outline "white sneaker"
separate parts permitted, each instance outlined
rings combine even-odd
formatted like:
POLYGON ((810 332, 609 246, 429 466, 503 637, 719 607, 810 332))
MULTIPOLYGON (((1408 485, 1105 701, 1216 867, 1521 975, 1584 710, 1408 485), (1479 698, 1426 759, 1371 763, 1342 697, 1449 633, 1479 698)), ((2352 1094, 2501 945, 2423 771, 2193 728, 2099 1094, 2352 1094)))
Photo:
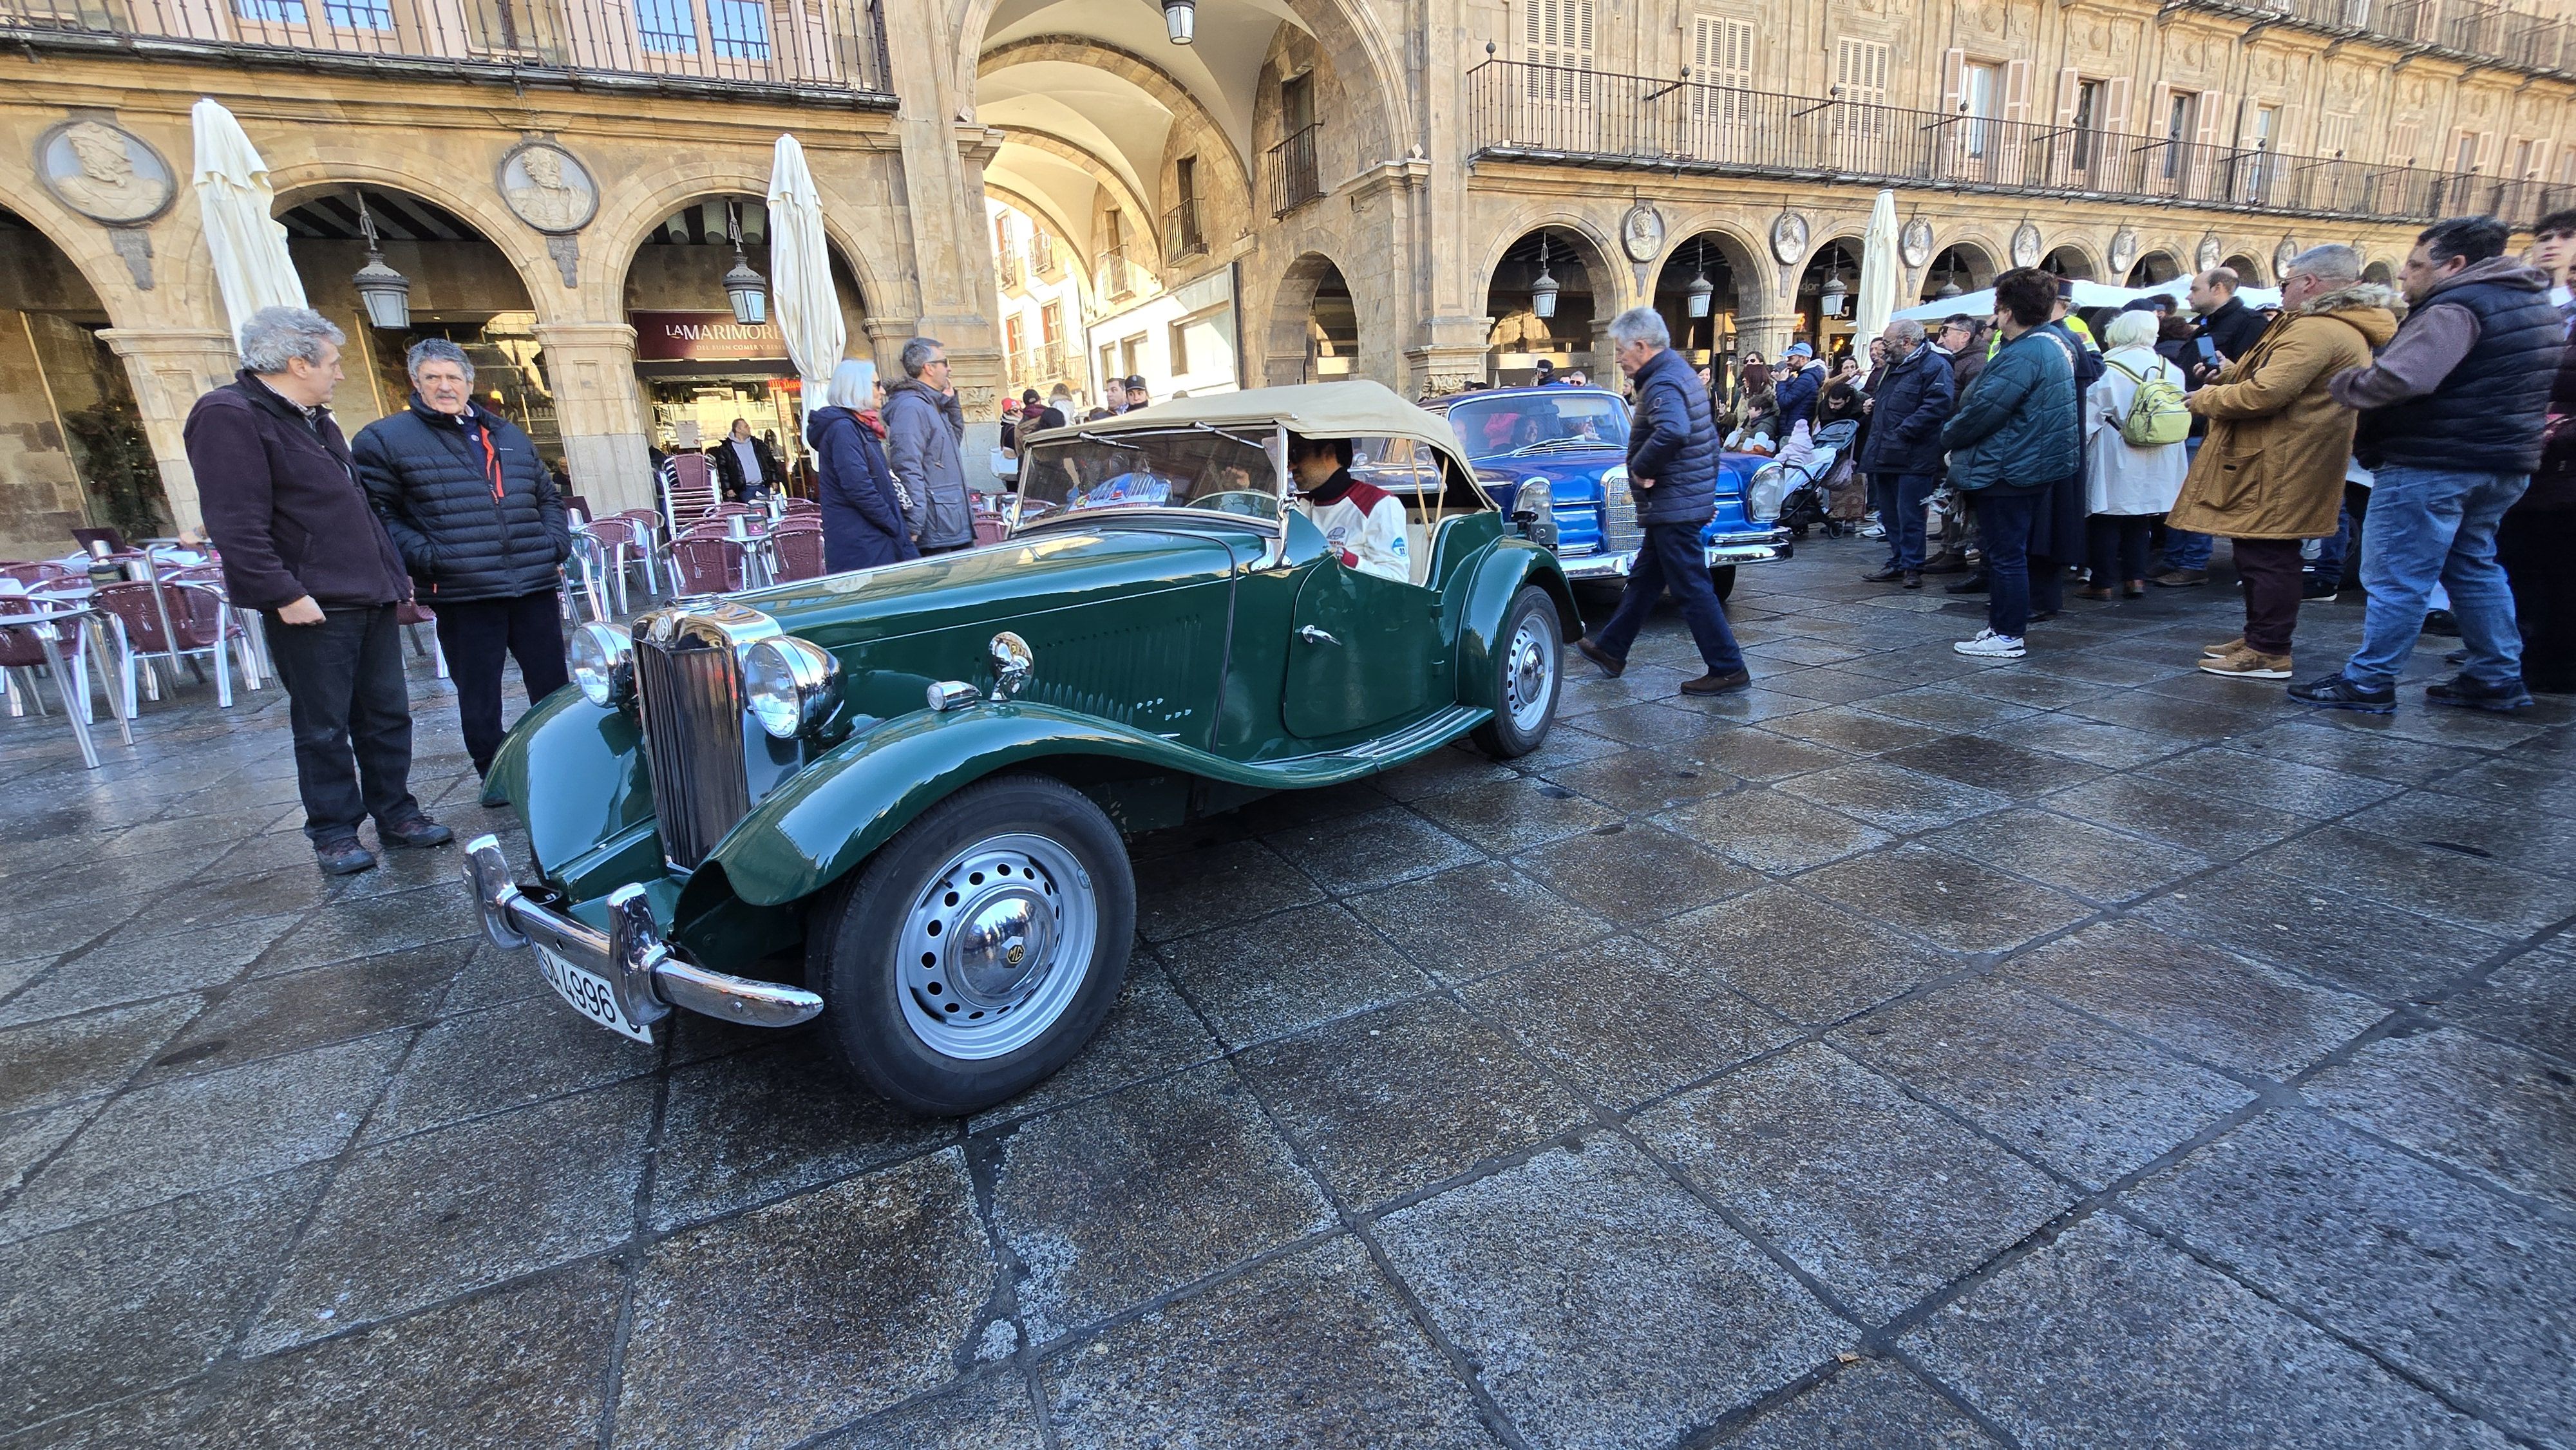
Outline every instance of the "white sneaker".
POLYGON ((1871 523, 1865 525, 1858 530, 1856 536, 1865 539, 1882 539, 1886 537, 1886 531, 1883 525, 1871 523))
POLYGON ((1954 651, 1962 655, 1978 658, 1999 659, 2019 659, 2026 654, 2023 638, 2001 635, 1989 628, 1982 629, 1973 639, 1954 643, 1954 651))

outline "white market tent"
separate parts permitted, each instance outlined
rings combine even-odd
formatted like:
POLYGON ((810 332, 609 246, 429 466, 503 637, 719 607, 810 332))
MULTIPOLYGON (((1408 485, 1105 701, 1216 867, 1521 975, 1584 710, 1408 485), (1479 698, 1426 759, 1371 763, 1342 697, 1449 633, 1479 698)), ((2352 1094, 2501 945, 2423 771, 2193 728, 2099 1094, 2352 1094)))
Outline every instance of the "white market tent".
MULTIPOLYGON (((2182 310, 2189 310, 2185 299, 2192 279, 2186 275, 2152 287, 2128 288, 2082 280, 2073 282, 2072 306, 2076 309, 2117 308, 2138 297, 2171 296, 2182 310)), ((1982 318, 1994 312, 1994 293, 1990 288, 1896 310, 1893 318, 1932 322, 1960 314, 1982 318)), ((2257 308, 2279 304, 2279 290, 2248 286, 2240 288, 2237 295, 2249 307, 2257 308)))

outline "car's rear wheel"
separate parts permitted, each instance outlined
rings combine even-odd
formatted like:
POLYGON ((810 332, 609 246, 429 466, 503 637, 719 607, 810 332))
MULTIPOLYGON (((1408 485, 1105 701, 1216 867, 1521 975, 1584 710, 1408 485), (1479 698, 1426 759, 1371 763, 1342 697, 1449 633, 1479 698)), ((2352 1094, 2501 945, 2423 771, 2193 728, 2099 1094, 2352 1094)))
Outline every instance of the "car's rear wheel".
POLYGON ((1728 600, 1736 583, 1737 565, 1718 565, 1710 568, 1710 579, 1717 598, 1722 602, 1728 600))
POLYGON ((1546 592, 1537 586, 1524 586, 1515 598, 1501 628, 1503 647, 1496 658, 1495 715, 1473 733, 1477 746, 1498 759, 1516 758, 1539 748, 1551 726, 1562 678, 1562 634, 1558 608, 1546 592))
POLYGON ((1122 841, 1107 817, 1077 790, 1046 776, 1011 775, 975 784, 933 807, 883 846, 847 884, 815 904, 808 929, 808 981, 825 998, 824 1031, 848 1067, 887 1099, 924 1114, 963 1115, 1004 1102, 1062 1068, 1097 1030, 1119 994, 1134 928, 1134 884, 1122 841))

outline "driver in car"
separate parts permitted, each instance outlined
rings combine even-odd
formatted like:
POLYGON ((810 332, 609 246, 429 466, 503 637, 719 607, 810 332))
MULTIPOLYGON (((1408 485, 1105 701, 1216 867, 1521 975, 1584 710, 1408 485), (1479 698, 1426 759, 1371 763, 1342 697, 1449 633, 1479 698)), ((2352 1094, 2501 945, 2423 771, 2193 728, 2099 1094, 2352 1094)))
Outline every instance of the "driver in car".
POLYGON ((1354 451, 1349 439, 1311 439, 1292 433, 1289 439, 1289 469, 1302 494, 1297 504, 1307 513, 1345 566, 1401 582, 1410 579, 1404 508, 1398 499, 1376 486, 1353 478, 1349 470, 1354 451))

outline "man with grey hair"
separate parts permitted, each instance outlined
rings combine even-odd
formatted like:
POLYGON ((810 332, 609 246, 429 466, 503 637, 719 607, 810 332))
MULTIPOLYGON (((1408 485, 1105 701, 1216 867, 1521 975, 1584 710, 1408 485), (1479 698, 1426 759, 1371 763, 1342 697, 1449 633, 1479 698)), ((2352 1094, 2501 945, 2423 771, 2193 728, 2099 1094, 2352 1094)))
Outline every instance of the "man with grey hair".
POLYGON ((1668 587, 1703 656, 1707 672, 1679 686, 1688 695, 1711 695, 1746 689, 1750 677, 1715 593, 1700 535, 1714 514, 1720 449, 1705 387, 1701 387, 1688 361, 1670 348, 1666 325, 1653 310, 1639 306, 1616 315, 1608 329, 1618 367, 1631 380, 1635 399, 1627 456, 1629 483, 1644 536, 1617 609, 1596 636, 1578 640, 1578 649, 1612 678, 1622 674, 1632 641, 1668 587))
POLYGON ((1929 346, 1919 321, 1893 319, 1880 336, 1890 360, 1871 397, 1869 430, 1858 468, 1869 478, 1890 551, 1880 571, 1864 577, 1870 582, 1901 582, 1906 589, 1920 588, 1926 560, 1925 504, 1940 483, 1943 457, 1939 435, 1955 404, 1955 377, 1948 357, 1929 346))
POLYGON ((962 550, 973 543, 973 515, 967 492, 961 448, 965 427, 962 404, 950 385, 950 368, 942 342, 925 336, 906 341, 899 358, 905 377, 888 388, 883 414, 888 462, 905 500, 906 526, 922 555, 962 550))
POLYGON ((2168 515, 2169 527, 2230 539, 2246 605, 2243 634, 2204 650, 2198 668, 2225 677, 2260 681, 2288 679, 2293 671, 2291 644, 2303 592, 2302 541, 2334 532, 2355 434, 2355 413, 2335 400, 2329 385, 2338 373, 2365 365, 2398 329, 2390 289, 2360 283, 2358 257, 2347 247, 2326 245, 2295 258, 2282 279, 2283 315, 2248 351, 2184 401, 2191 412, 2211 419, 2209 432, 2168 515))
POLYGON ((270 307, 255 313, 241 329, 242 368, 234 381, 197 399, 183 433, 209 535, 219 550, 232 604, 262 611, 270 653, 288 693, 299 790, 318 866, 330 875, 364 871, 377 863, 358 838, 359 824, 371 815, 386 846, 433 847, 452 838, 410 795, 411 721, 394 607, 409 593, 401 559, 370 505, 328 404, 340 373, 341 330, 310 308, 270 307))
POLYGON ((504 737, 502 676, 505 656, 515 657, 530 706, 569 684, 557 602, 558 568, 572 548, 566 509, 532 439, 515 424, 474 400, 472 364, 461 347, 442 337, 415 342, 405 358, 413 388, 407 407, 362 429, 353 445, 355 464, 377 511, 408 566, 419 602, 436 612, 436 629, 451 670, 464 742, 478 773, 487 773, 504 737))

